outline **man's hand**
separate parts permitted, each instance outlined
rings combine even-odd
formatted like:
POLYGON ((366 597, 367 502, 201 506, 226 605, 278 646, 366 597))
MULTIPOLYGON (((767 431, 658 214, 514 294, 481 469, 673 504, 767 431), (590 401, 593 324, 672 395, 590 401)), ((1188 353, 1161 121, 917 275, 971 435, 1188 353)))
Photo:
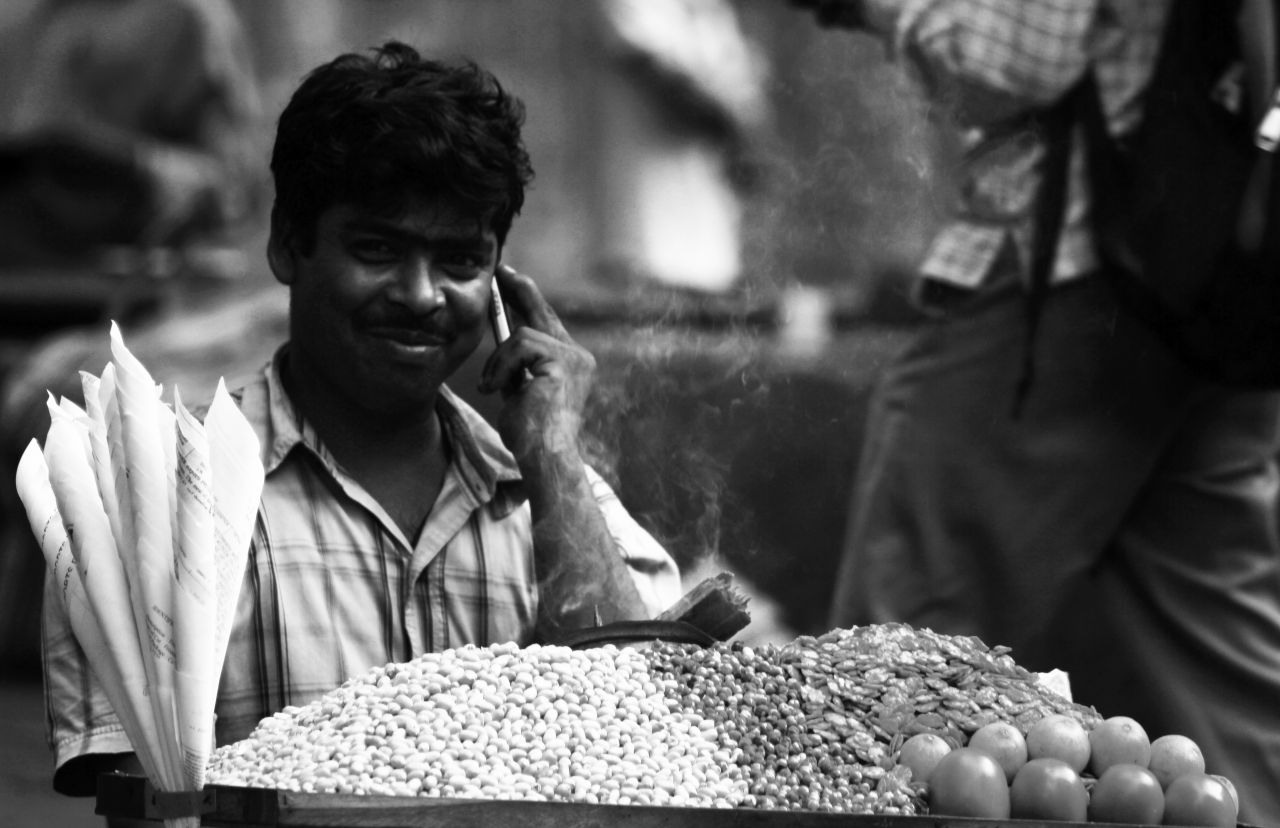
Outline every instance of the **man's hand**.
POLYGON ((490 356, 481 374, 481 392, 501 391, 504 403, 498 417, 498 431, 519 465, 531 509, 535 567, 538 576, 539 598, 538 639, 552 642, 565 631, 592 625, 597 616, 606 622, 649 617, 596 499, 577 445, 595 369, 595 358, 573 341, 532 280, 505 266, 494 274, 519 323, 490 356))
POLYGON ((550 456, 576 458, 583 413, 594 378, 595 361, 591 354, 574 342, 531 278, 505 266, 499 266, 494 276, 521 324, 514 327, 511 337, 496 348, 484 366, 479 389, 485 393, 500 391, 504 401, 496 424, 504 441, 523 469, 527 464, 544 462, 550 456))

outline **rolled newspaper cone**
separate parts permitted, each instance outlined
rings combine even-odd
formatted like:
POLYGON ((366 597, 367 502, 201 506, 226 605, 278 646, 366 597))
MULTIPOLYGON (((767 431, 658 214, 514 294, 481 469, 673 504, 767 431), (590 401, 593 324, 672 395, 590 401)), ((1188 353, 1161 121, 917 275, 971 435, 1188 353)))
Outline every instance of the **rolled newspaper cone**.
POLYGON ((102 504, 107 515, 117 550, 131 548, 131 542, 125 534, 121 521, 120 507, 108 438, 107 416, 103 403, 103 394, 114 394, 114 380, 108 373, 110 366, 104 372, 105 381, 87 372, 81 372, 81 384, 85 406, 94 472, 102 504))
MULTIPOLYGON (((160 779, 160 770, 156 762, 160 750, 155 730, 139 719, 137 712, 148 709, 145 693, 145 676, 136 647, 121 647, 111 641, 96 615, 75 562, 71 544, 58 509, 45 458, 36 442, 32 439, 20 459, 16 476, 17 490, 29 523, 53 576, 56 597, 64 604, 74 634, 90 658, 91 664, 109 700, 129 735, 144 771, 150 778, 160 779)), ((122 608, 128 597, 117 600, 122 608)), ((94 584, 98 590, 107 589, 102 584, 94 584)))
POLYGON ((154 717, 165 736, 163 743, 173 753, 169 760, 181 763, 174 709, 174 652, 172 607, 173 603, 173 532, 170 491, 174 487, 166 466, 165 441, 172 443, 174 432, 163 433, 156 384, 147 370, 125 346, 118 326, 111 324, 111 349, 116 370, 116 398, 128 473, 126 479, 131 501, 131 515, 122 515, 122 520, 132 520, 135 549, 125 552, 132 565, 126 568, 134 598, 135 618, 144 652, 154 717))
MULTIPOLYGON (((105 657, 118 666, 122 687, 118 695, 132 712, 121 715, 121 708, 115 708, 123 723, 135 717, 140 733, 129 735, 136 752, 152 753, 149 764, 155 769, 158 786, 173 787, 181 784, 181 777, 167 755, 165 727, 155 719, 145 650, 140 647, 132 606, 134 601, 100 501, 80 434, 68 419, 52 422, 43 452, 48 465, 48 480, 65 526, 75 527, 68 535, 80 580, 105 646, 105 657)), ((104 663, 102 654, 94 653, 80 640, 91 665, 104 663)), ((111 671, 95 668, 101 680, 111 671)))
POLYGON ((126 732, 152 785, 175 805, 163 814, 167 827, 197 826, 201 818, 186 805, 203 785, 205 766, 214 744, 213 726, 218 684, 242 581, 264 477, 257 437, 220 381, 203 424, 184 406, 175 388, 173 409, 165 405, 150 374, 126 347, 117 326, 111 325, 112 360, 99 377, 81 373, 86 406, 49 398, 51 424, 43 449, 33 440, 18 465, 17 488, 52 575, 50 596, 66 608, 69 625, 126 732))
POLYGON ((176 700, 186 777, 195 789, 204 785, 204 771, 213 742, 213 722, 220 662, 215 662, 217 648, 217 609, 217 570, 215 552, 213 495, 210 489, 209 447, 204 427, 182 404, 180 394, 175 390, 174 402, 176 431, 176 531, 173 606, 176 664, 176 700))
POLYGON ((209 449, 215 519, 215 552, 217 571, 217 637, 215 661, 220 667, 224 659, 248 557, 248 553, 265 475, 257 437, 220 379, 204 422, 209 449))

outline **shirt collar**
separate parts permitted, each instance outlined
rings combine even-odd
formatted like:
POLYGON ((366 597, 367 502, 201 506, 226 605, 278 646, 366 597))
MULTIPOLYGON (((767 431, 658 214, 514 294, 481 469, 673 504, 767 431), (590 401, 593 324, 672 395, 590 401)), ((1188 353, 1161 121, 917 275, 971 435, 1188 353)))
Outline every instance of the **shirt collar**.
MULTIPOLYGON (((446 386, 441 386, 435 409, 443 425, 445 441, 450 450, 450 463, 478 502, 487 503, 499 517, 512 511, 525 501, 521 475, 514 459, 491 424, 446 386)), ((317 456, 331 474, 337 475, 337 465, 312 427, 295 407, 286 390, 282 378, 282 363, 288 352, 288 343, 278 349, 264 371, 268 413, 266 435, 260 435, 264 448, 263 464, 268 475, 283 462, 294 449, 300 445, 317 456)))

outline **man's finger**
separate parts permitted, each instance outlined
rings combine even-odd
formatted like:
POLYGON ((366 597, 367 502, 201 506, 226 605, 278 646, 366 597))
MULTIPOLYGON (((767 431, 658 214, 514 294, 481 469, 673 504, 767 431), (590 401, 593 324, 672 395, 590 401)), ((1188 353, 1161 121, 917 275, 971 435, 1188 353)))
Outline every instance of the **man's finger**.
POLYGON ((567 331, 531 277, 504 264, 497 267, 495 275, 507 300, 518 316, 529 326, 536 330, 542 331, 562 340, 568 339, 567 331))
POLYGON ((491 352, 482 367, 479 388, 484 392, 506 388, 518 388, 537 375, 548 373, 545 369, 564 353, 565 343, 545 332, 539 331, 531 326, 522 326, 508 341, 491 352))

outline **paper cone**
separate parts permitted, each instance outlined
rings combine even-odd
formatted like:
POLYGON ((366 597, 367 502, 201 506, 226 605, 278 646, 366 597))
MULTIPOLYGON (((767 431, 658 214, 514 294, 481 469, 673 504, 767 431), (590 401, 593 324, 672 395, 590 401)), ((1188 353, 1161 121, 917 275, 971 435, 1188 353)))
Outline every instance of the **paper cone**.
POLYGON ((140 629, 144 634, 145 658, 155 720, 165 737, 163 744, 173 753, 168 759, 181 763, 174 708, 174 634, 171 610, 173 601, 173 536, 170 504, 171 479, 167 471, 165 442, 173 442, 173 432, 163 433, 155 382, 145 368, 125 346, 118 327, 113 323, 111 330, 111 347, 116 373, 116 392, 121 434, 128 472, 126 478, 131 500, 134 539, 133 565, 129 567, 140 629))
POLYGON ((177 532, 173 618, 175 632, 177 705, 187 781, 193 789, 203 787, 205 766, 213 744, 213 723, 220 662, 215 660, 217 652, 217 565, 215 552, 213 496, 208 443, 203 425, 182 405, 180 396, 175 389, 177 496, 177 532))
MULTIPOLYGON (((81 384, 88 423, 87 430, 89 438, 95 478, 100 498, 107 516, 117 550, 128 548, 128 541, 121 525, 120 509, 107 434, 107 420, 102 401, 104 383, 88 372, 80 372, 81 384)), ((113 382, 110 389, 113 394, 113 382)))
POLYGON ((247 562, 247 558, 264 482, 264 470, 258 438, 220 380, 204 422, 209 444, 215 508, 218 612, 216 662, 220 668, 224 658, 247 562))
MULTIPOLYGON (((128 482, 127 456, 124 444, 121 421, 116 393, 115 366, 109 363, 104 369, 99 381, 99 404, 105 423, 106 440, 115 497, 114 510, 117 514, 118 531, 117 548, 123 553, 129 553, 136 548, 132 516, 132 498, 128 482)), ((133 557, 130 553, 126 568, 133 569, 133 557)))
POLYGON ((155 763, 159 745, 137 747, 139 735, 148 732, 138 719, 138 711, 146 711, 150 707, 145 695, 145 682, 137 652, 123 657, 108 640, 86 594, 56 502, 56 496, 50 484, 48 467, 36 441, 31 440, 21 458, 17 470, 17 489, 29 522, 57 586, 57 594, 66 610, 74 634, 89 657, 91 666, 123 726, 133 742, 140 762, 149 777, 159 778, 159 770, 155 763))
POLYGON ((159 785, 173 786, 180 782, 171 762, 166 760, 164 720, 154 718, 154 686, 149 676, 147 644, 140 640, 132 607, 136 602, 114 546, 106 516, 96 492, 96 486, 81 435, 69 420, 52 422, 45 446, 45 456, 49 470, 49 482, 70 541, 78 572, 89 604, 113 659, 119 666, 129 702, 144 705, 137 715, 141 732, 138 739, 131 738, 137 751, 158 751, 150 763, 156 768, 159 785))
MULTIPOLYGON (((219 678, 243 578, 264 477, 257 437, 220 380, 204 424, 190 413, 175 388, 172 410, 161 401, 160 388, 126 346, 115 323, 111 327, 112 360, 99 377, 81 373, 86 406, 50 396, 48 406, 51 422, 43 451, 33 440, 18 466, 17 488, 75 634, 156 791, 171 793, 179 813, 190 804, 176 793, 200 790, 213 740, 213 724, 219 678)), ((165 817, 167 826, 199 826, 200 816, 165 817)))

